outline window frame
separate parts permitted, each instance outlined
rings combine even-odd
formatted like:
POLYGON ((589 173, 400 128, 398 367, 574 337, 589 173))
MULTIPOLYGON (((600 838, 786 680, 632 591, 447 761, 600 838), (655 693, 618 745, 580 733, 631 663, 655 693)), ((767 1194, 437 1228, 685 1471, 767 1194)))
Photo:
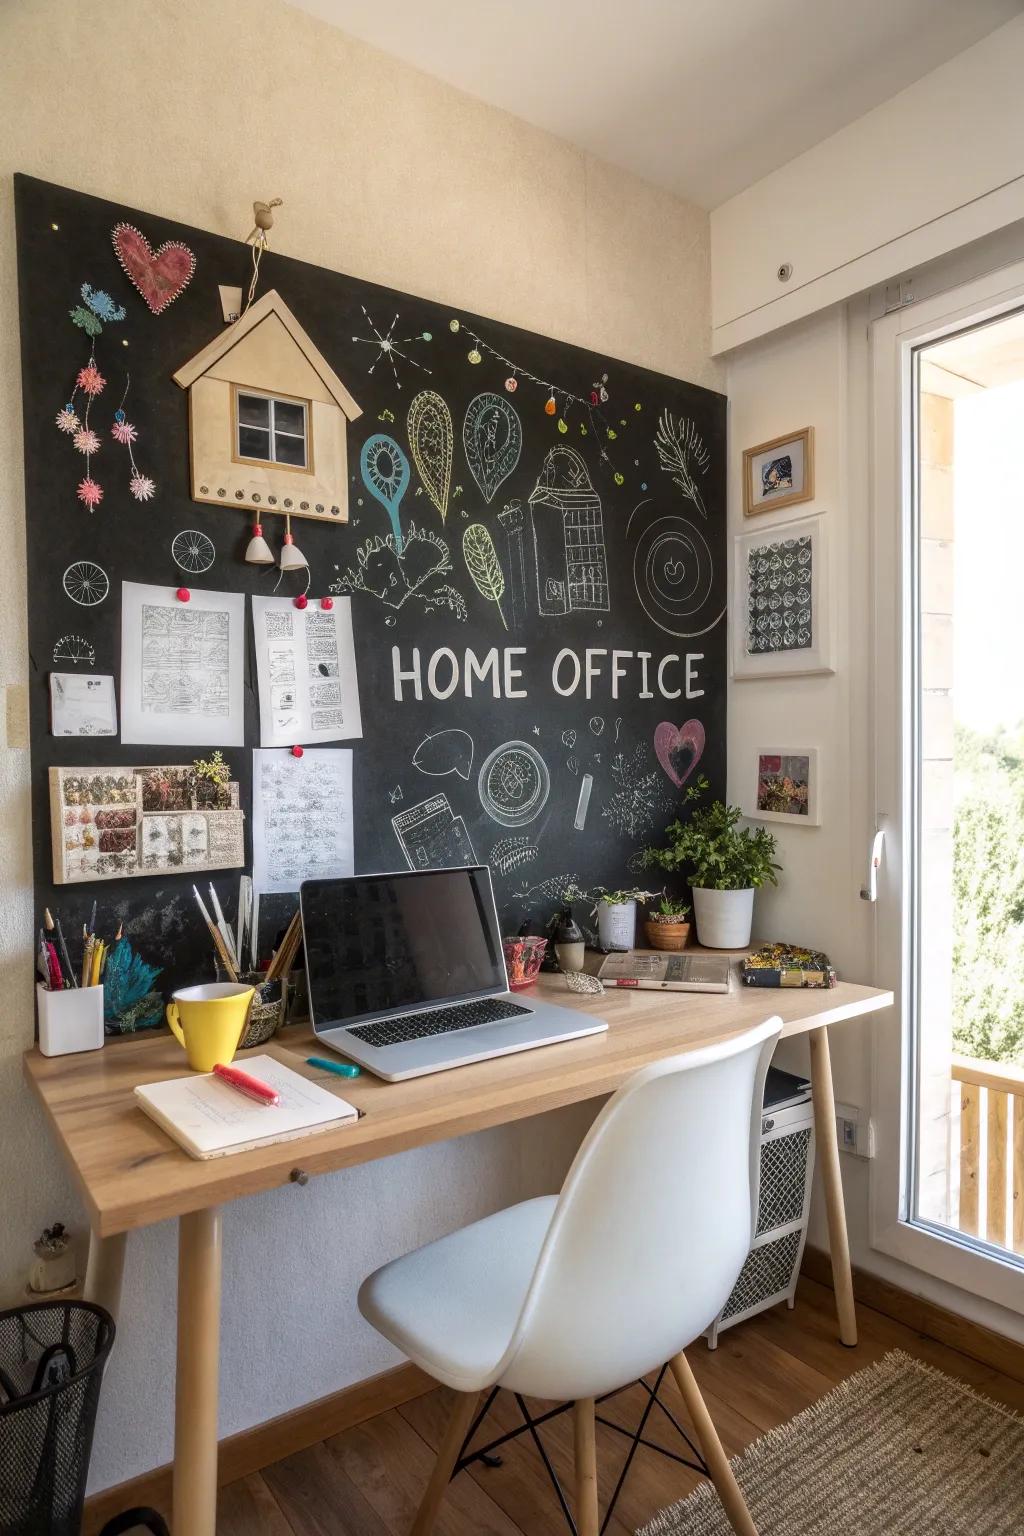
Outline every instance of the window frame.
MULTIPOLYGON (((298 397, 255 387, 231 383, 232 433, 232 462, 292 473, 312 476, 315 472, 314 455, 312 401, 303 397, 298 397), (278 434, 275 424, 274 402, 303 407, 305 431, 303 438, 306 454, 306 463, 302 466, 271 458, 265 459, 242 454, 240 450, 240 432, 243 425, 240 420, 240 396, 247 396, 267 400, 270 404, 268 433, 271 449, 275 444, 275 439, 278 434)), ((284 431, 279 434, 284 437, 298 438, 299 434, 284 431)))

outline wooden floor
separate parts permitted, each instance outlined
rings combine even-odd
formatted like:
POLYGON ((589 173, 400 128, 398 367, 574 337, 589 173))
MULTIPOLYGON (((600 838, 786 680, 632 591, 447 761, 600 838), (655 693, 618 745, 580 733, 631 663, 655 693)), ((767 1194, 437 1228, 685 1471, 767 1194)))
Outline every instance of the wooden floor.
MULTIPOLYGON (((804 1279, 795 1311, 780 1308, 725 1332, 715 1353, 699 1343, 687 1353, 728 1453, 733 1455, 764 1432, 791 1418, 845 1377, 897 1346, 1017 1409, 1024 1409, 1024 1385, 869 1309, 858 1307, 862 1341, 856 1350, 846 1350, 836 1339, 832 1292, 804 1279)), ((446 1418, 449 1394, 442 1388, 225 1487, 219 1500, 218 1536, 406 1536, 446 1418)), ((567 1529, 537 1454, 524 1437, 503 1449, 503 1466, 492 1470, 479 1465, 459 1476, 452 1485, 437 1527, 438 1536, 563 1536, 567 1529)), ((661 1508, 684 1496, 697 1482, 696 1475, 649 1450, 640 1449, 608 1530, 618 1536, 631 1533, 661 1508)), ((598 1427, 598 1458, 602 1511, 625 1455, 627 1442, 612 1430, 598 1427)), ((571 1415, 554 1420, 540 1432, 564 1485, 571 1488, 571 1415)), ((604 1406, 606 1416, 633 1427, 643 1407, 643 1389, 636 1387, 604 1406)), ((518 1422, 515 1404, 503 1393, 479 1443, 518 1422)), ((672 1427, 649 1420, 650 1436, 674 1445, 672 1427)), ((685 1419, 674 1385, 667 1383, 663 1394, 678 1418, 685 1419)))

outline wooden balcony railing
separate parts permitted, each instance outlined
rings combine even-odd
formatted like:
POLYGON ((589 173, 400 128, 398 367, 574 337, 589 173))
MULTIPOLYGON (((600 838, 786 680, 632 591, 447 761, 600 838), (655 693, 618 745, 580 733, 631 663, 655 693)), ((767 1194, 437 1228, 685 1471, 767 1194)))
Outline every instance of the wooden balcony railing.
POLYGON ((954 1055, 950 1076, 960 1087, 960 1170, 959 1229, 1020 1253, 1024 1253, 1024 1069, 954 1055))

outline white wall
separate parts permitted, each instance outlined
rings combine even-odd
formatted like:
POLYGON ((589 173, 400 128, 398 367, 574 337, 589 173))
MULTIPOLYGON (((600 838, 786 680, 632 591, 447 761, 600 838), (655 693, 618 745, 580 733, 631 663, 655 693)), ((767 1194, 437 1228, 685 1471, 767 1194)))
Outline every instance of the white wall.
POLYGON ((865 115, 720 206, 712 214, 713 351, 719 353, 867 289, 1024 216, 1024 117, 1019 84, 1024 63, 1024 19, 1021 15, 865 115), (784 262, 792 266, 792 276, 781 284, 777 274, 784 262))
MULTIPOLYGON (((0 412, 0 458, 6 477, 0 504, 0 649, 4 684, 27 681, 25 551, 12 173, 20 170, 227 235, 247 235, 253 198, 284 197, 272 239, 281 252, 485 314, 703 384, 721 387, 723 371, 709 359, 708 216, 550 136, 410 69, 275 0, 140 0, 118 7, 22 0, 3 7, 0 34, 0 355, 6 386, 0 412)), ((591 1112, 585 1107, 242 1202, 227 1211, 221 1432, 230 1433, 379 1370, 396 1358, 355 1315, 353 1295, 360 1278, 385 1258, 521 1196, 555 1187, 591 1112)), ((3 1191, 0 1291, 5 1302, 19 1293, 39 1228, 59 1217, 83 1226, 82 1211, 21 1074, 19 1055, 32 1041, 32 914, 27 751, 10 744, 0 752, 0 1175, 3 1191)), ((175 1253, 173 1226, 165 1224, 131 1238, 119 1348, 108 1374, 93 1461, 94 1486, 117 1481, 167 1459, 170 1455, 175 1253)))
MULTIPOLYGON (((731 682, 729 698, 729 799, 741 802, 757 746, 816 745, 821 749, 822 827, 801 829, 775 825, 783 868, 779 890, 759 893, 755 910, 755 937, 811 944, 827 950, 846 979, 873 980, 875 908, 859 900, 874 826, 873 745, 869 689, 873 582, 887 578, 873 570, 870 546, 869 466, 870 462, 869 299, 865 296, 791 325, 728 355, 730 533, 753 526, 742 514, 742 450, 809 424, 815 428, 815 500, 757 520, 757 526, 775 526, 809 513, 824 512, 830 536, 835 633, 834 676, 731 682)), ((1024 1340, 1024 1317, 981 1300, 871 1249, 868 1214, 869 1161, 843 1154, 842 1171, 854 1264, 1012 1337, 1024 1340)), ((842 1025, 830 1031, 837 1100, 871 1111, 873 1029, 842 1025)), ((780 1064, 807 1071, 806 1044, 796 1039, 780 1047, 780 1064)), ((815 1196, 810 1240, 825 1249, 828 1241, 820 1195, 815 1196)), ((880 1016, 874 1030, 898 1028, 895 1010, 880 1016)), ((925 275, 921 287, 933 291, 944 285, 934 271, 925 275)), ((950 281, 963 278, 963 261, 950 270, 950 281)), ((979 270, 987 270, 991 258, 979 256, 979 270)))

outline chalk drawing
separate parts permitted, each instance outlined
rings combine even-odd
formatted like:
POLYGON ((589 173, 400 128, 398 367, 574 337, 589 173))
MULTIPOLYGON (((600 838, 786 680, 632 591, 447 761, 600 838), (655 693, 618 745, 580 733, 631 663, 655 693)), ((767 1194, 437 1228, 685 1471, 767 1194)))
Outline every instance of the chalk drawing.
POLYGON ((396 341, 393 336, 399 319, 399 313, 395 314, 387 331, 383 332, 376 326, 365 306, 361 305, 362 312, 372 333, 372 337, 353 336, 351 341, 373 347, 376 354, 367 372, 372 375, 378 363, 385 357, 390 363, 397 389, 402 388, 396 363, 396 357, 429 375, 433 371, 401 349, 417 342, 429 343, 432 339, 431 333, 425 331, 396 341))
POLYGON ((593 774, 587 773, 582 777, 573 829, 580 831, 584 829, 593 786, 593 774))
POLYGON ((602 807, 602 815, 616 832, 633 837, 645 835, 652 827, 658 810, 667 810, 671 804, 663 789, 659 775, 648 768, 647 748, 639 743, 630 753, 620 752, 613 757, 610 773, 615 787, 602 807))
POLYGON ((575 755, 570 755, 566 760, 566 767, 571 774, 578 777, 579 771, 579 763, 575 755))
POLYGON ((655 438, 655 444, 661 469, 670 475, 685 497, 692 502, 702 517, 707 519, 707 510, 699 489, 696 474, 706 475, 710 462, 710 454, 693 422, 685 418, 675 419, 667 409, 662 411, 655 438))
POLYGON ((191 574, 203 574, 213 565, 215 557, 215 547, 212 541, 206 534, 196 530, 187 529, 180 532, 174 537, 171 546, 172 557, 179 568, 191 574))
POLYGON ((565 746, 571 749, 575 747, 577 739, 577 735, 575 730, 569 729, 562 733, 562 741, 565 746))
POLYGON ((495 603, 504 628, 509 629, 500 603, 505 591, 505 580, 489 530, 481 523, 472 523, 463 531, 463 553, 467 568, 479 593, 487 600, 495 603))
POLYGON ((633 566, 634 582, 639 600, 649 618, 665 632, 680 638, 695 638, 712 630, 725 616, 725 605, 713 615, 708 611, 715 577, 712 553, 701 531, 690 521, 674 514, 651 517, 644 509, 655 505, 649 497, 636 506, 627 524, 626 540, 634 549, 633 566))
POLYGON ((701 759, 705 746, 705 732, 703 724, 698 719, 690 719, 678 728, 670 722, 660 722, 654 733, 654 746, 656 755, 662 768, 677 788, 682 788, 701 759))
POLYGON ((453 773, 468 782, 471 772, 475 750, 473 738, 465 731, 455 728, 449 728, 426 736, 417 747, 412 758, 413 765, 426 775, 435 777, 446 776, 453 773))
POLYGON ((596 715, 589 720, 589 728, 591 732, 595 737, 599 737, 603 732, 605 728, 605 721, 603 717, 596 715))
POLYGON ((546 763, 534 746, 524 741, 509 741, 492 751, 482 765, 478 778, 478 793, 483 808, 492 819, 505 827, 519 827, 533 822, 545 807, 550 791, 550 777, 546 763))
POLYGON ((399 804, 404 798, 403 790, 401 785, 397 785, 388 791, 388 796, 390 804, 399 804))
POLYGON ((447 403, 436 391, 426 390, 416 395, 410 404, 407 416, 407 427, 413 459, 427 493, 440 513, 443 523, 447 513, 453 457, 453 423, 447 403))
POLYGON ((507 876, 516 870, 536 860, 539 852, 538 846, 526 836, 503 838, 492 847, 489 862, 502 876, 507 876))
POLYGON ((79 606, 95 606, 103 602, 109 591, 109 579, 104 569, 94 562, 87 560, 81 560, 73 563, 66 568, 62 580, 62 585, 67 596, 79 606))
POLYGON ((53 661, 55 665, 85 665, 91 667, 95 664, 95 649, 88 641, 79 635, 69 634, 59 638, 53 648, 53 661))
POLYGON ((368 490, 389 514, 396 551, 402 553, 402 534, 400 520, 400 506, 410 479, 409 463, 399 444, 389 435, 381 433, 370 437, 363 445, 360 458, 361 475, 368 490))
POLYGON ((488 505, 498 488, 517 466, 522 448, 522 426, 517 412, 505 398, 494 393, 486 392, 478 395, 469 403, 463 423, 463 444, 468 466, 488 505))
POLYGON ((526 901, 532 899, 556 902, 568 899, 567 893, 574 892, 579 895, 579 876, 572 871, 552 876, 534 884, 524 884, 513 893, 513 899, 517 901, 526 901))
POLYGON ((448 868, 479 863, 462 817, 455 817, 446 795, 442 793, 397 814, 392 820, 393 829, 409 868, 413 870, 433 868, 448 868))
POLYGON ((497 514, 497 518, 505 532, 509 603, 512 626, 518 628, 526 619, 526 573, 523 535, 525 516, 520 499, 513 499, 497 514))
POLYGON ((592 485, 586 463, 575 449, 557 443, 547 452, 536 484, 529 498, 535 550, 538 605, 541 616, 563 615, 575 611, 610 611, 610 598, 601 501, 592 485))
POLYGON ((330 584, 330 592, 337 594, 366 593, 388 608, 397 611, 409 600, 415 598, 426 612, 448 611, 463 623, 467 617, 465 599, 451 584, 441 579, 451 571, 448 546, 438 535, 411 525, 401 550, 396 549, 393 535, 368 540, 358 549, 356 569, 350 567, 330 584))

